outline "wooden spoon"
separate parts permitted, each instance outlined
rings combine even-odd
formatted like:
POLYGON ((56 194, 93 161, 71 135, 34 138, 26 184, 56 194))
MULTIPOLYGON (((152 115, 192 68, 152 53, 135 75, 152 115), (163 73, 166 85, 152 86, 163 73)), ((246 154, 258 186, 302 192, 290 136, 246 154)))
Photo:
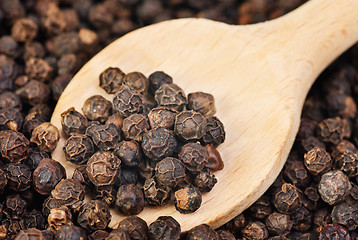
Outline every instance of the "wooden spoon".
MULTIPOLYGON (((294 141, 299 125, 301 111, 305 97, 315 79, 326 66, 358 40, 358 0, 312 0, 296 10, 276 20, 245 26, 235 26, 203 19, 183 19, 166 21, 136 30, 120 38, 105 48, 86 64, 71 81, 61 96, 54 111, 51 122, 61 130, 60 114, 72 106, 80 112, 85 99, 98 93, 109 99, 114 98, 99 87, 98 75, 109 66, 121 68, 124 72, 139 71, 148 76, 155 71, 161 70, 172 76, 174 81, 187 92, 202 91, 213 94, 216 100, 217 115, 225 124, 227 139, 219 148, 226 168, 216 173, 218 182, 211 192, 204 194, 202 206, 193 214, 179 214, 172 204, 154 208, 148 207, 138 215, 150 224, 159 216, 171 215, 181 224, 182 230, 186 231, 197 225, 205 223, 215 228, 220 226, 239 214, 257 200, 275 180, 283 166, 294 141)), ((56 160, 61 162, 66 169, 68 178, 72 176, 75 165, 66 161, 62 150, 65 140, 63 133, 57 147, 51 156, 56 160)), ((113 208, 110 227, 114 228, 123 217, 113 208)))

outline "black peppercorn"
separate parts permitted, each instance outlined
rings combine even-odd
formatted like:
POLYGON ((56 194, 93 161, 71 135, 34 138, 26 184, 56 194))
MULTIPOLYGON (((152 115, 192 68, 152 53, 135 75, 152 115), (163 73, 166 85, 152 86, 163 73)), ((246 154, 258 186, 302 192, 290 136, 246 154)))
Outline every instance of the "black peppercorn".
POLYGON ((252 239, 263 240, 268 238, 268 231, 266 227, 262 222, 257 221, 249 223, 242 231, 242 235, 246 238, 248 239, 252 239))
POLYGON ((28 228, 30 229, 22 230, 17 234, 15 240, 39 240, 44 239, 44 237, 41 231, 41 230, 34 228, 28 228))
MULTIPOLYGON (((111 232, 105 240, 131 240, 129 233, 123 230, 119 229, 115 229, 111 231, 111 232)), ((93 240, 95 240, 94 238, 93 240)))
POLYGON ((0 130, 10 130, 19 131, 22 125, 23 121, 23 117, 21 113, 18 109, 11 108, 9 109, 0 109, 0 130))
POLYGON ((121 89, 123 82, 123 81, 125 74, 121 69, 114 67, 109 67, 100 74, 99 79, 100 83, 98 84, 109 94, 113 94, 117 92, 121 89))
POLYGON ((191 185, 189 185, 182 188, 181 188, 174 193, 175 198, 174 200, 175 208, 181 213, 192 213, 196 211, 201 205, 202 199, 201 193, 199 189, 191 185))
POLYGON ((121 167, 121 173, 119 177, 119 181, 117 184, 117 185, 121 185, 136 184, 138 183, 138 178, 137 169, 133 168, 127 168, 123 167, 122 169, 121 167))
POLYGON ((120 231, 124 231, 128 233, 130 237, 130 239, 139 240, 148 240, 148 227, 145 221, 140 218, 136 216, 130 216, 119 222, 118 227, 117 229, 120 231))
POLYGON ((307 138, 302 140, 301 144, 304 151, 308 151, 307 152, 313 149, 314 148, 320 148, 325 149, 326 147, 324 143, 317 138, 315 137, 309 137, 307 138))
POLYGON ((85 164, 95 151, 95 149, 92 141, 87 135, 81 134, 73 134, 67 139, 63 148, 64 153, 66 160, 72 162, 76 164, 85 164))
POLYGON ((304 163, 306 167, 310 172, 311 174, 316 175, 323 173, 325 173, 331 169, 333 162, 330 154, 327 152, 322 148, 314 148, 305 153, 304 156, 304 163))
POLYGON ((349 177, 353 177, 358 175, 358 155, 354 152, 349 151, 345 151, 343 152, 337 153, 334 160, 334 165, 335 169, 341 170, 344 173, 349 177))
POLYGON ((288 233, 291 230, 292 226, 293 225, 289 215, 280 213, 274 212, 267 217, 265 221, 268 230, 271 234, 280 235, 284 235, 288 233))
POLYGON ((346 227, 347 227, 347 229, 351 231, 356 229, 358 226, 358 208, 345 202, 342 203, 337 205, 333 207, 332 214, 331 212, 332 222, 335 223, 340 224, 346 227))
POLYGON ((31 184, 32 177, 32 173, 30 169, 27 165, 20 163, 9 163, 4 166, 4 171, 6 172, 7 180, 8 180, 7 187, 12 190, 17 191, 24 191, 30 188, 31 184))
POLYGON ((273 203, 277 210, 282 213, 287 214, 292 214, 297 208, 301 206, 302 203, 299 191, 294 185, 288 183, 284 183, 278 191, 274 194, 273 203))
POLYGON ((37 34, 38 30, 38 27, 35 21, 34 21, 30 18, 21 18, 16 21, 12 27, 11 32, 12 37, 17 41, 20 42, 29 42, 35 38, 37 34))
POLYGON ((272 209, 271 204, 269 200, 269 196, 265 195, 263 195, 253 204, 249 207, 248 211, 250 212, 250 215, 260 220, 262 220, 266 218, 272 213, 272 209))
POLYGON ((84 200, 84 188, 78 180, 74 179, 62 179, 51 192, 52 197, 56 200, 55 201, 61 205, 64 205, 72 208, 76 208, 82 203, 80 202, 84 200))
POLYGON ((112 110, 112 106, 111 102, 107 100, 103 97, 99 95, 96 95, 89 98, 85 101, 83 105, 82 110, 84 114, 89 120, 96 121, 105 122, 111 114, 112 110))
POLYGON ((61 123, 63 132, 68 136, 75 133, 80 134, 84 134, 88 125, 88 121, 82 114, 77 111, 72 107, 73 108, 69 108, 66 112, 61 113, 61 123))
POLYGON ((163 107, 158 107, 150 110, 149 114, 148 112, 148 117, 149 123, 152 129, 159 127, 170 129, 173 129, 175 118, 177 111, 174 110, 169 108, 163 107))
POLYGON ((16 92, 23 100, 25 102, 33 106, 37 104, 44 103, 48 101, 50 94, 50 90, 49 86, 42 82, 35 80, 30 80, 29 82, 25 84, 22 88, 18 89, 16 92))
POLYGON ((130 185, 123 185, 119 187, 117 194, 117 198, 115 202, 115 205, 119 211, 120 212, 124 215, 128 216, 129 215, 135 215, 139 213, 143 210, 145 203, 144 199, 144 195, 142 189, 137 186, 133 184, 128 184, 130 185))
POLYGON ((210 94, 202 92, 196 92, 188 94, 188 104, 187 108, 191 110, 193 110, 200 113, 205 117, 212 117, 216 112, 214 97, 210 94))
POLYGON ((31 170, 33 170, 37 167, 41 160, 45 158, 49 158, 49 154, 36 148, 31 148, 30 151, 28 158, 22 162, 24 163, 28 166, 29 166, 31 170))
POLYGON ((348 193, 351 188, 351 185, 347 176, 342 172, 338 170, 334 170, 336 171, 331 171, 323 175, 322 176, 318 186, 318 189, 322 199, 326 202, 331 205, 333 205, 342 201, 346 197, 348 193))
POLYGON ((139 92, 134 89, 127 87, 123 87, 122 89, 117 92, 113 100, 113 106, 116 111, 123 117, 127 117, 134 113, 140 113, 143 109, 143 96, 139 92))
POLYGON ((186 177, 185 168, 182 162, 179 160, 175 158, 171 157, 168 157, 158 162, 155 168, 155 175, 157 180, 161 183, 168 186, 173 187, 177 186, 179 184, 184 181, 185 177, 186 177))
POLYGON ((291 219, 293 223, 293 229, 294 229, 301 232, 308 231, 306 230, 310 229, 311 225, 312 214, 303 206, 301 206, 292 214, 291 215, 291 219))
POLYGON ((311 179, 310 175, 307 171, 302 161, 298 161, 294 160, 295 161, 287 161, 287 163, 283 171, 283 174, 286 179, 287 180, 292 183, 296 186, 299 187, 303 187, 308 185, 311 179))
POLYGON ((152 205, 158 205, 156 206, 162 205, 167 201, 170 199, 171 188, 168 186, 161 184, 154 178, 147 178, 144 183, 143 188, 145 198, 148 203, 152 205))
POLYGON ((175 137, 175 135, 173 131, 163 128, 158 128, 150 130, 145 134, 144 134, 142 143, 141 144, 144 154, 149 158, 157 161, 164 158, 172 155, 176 149, 178 145, 178 143, 175 137))
POLYGON ((113 184, 116 176, 119 173, 121 161, 111 152, 105 152, 99 151, 92 155, 92 157, 88 160, 87 165, 87 170, 88 176, 92 183, 97 187, 102 186, 109 185, 113 184))
POLYGON ((149 83, 149 92, 152 94, 154 94, 156 90, 160 88, 163 84, 166 84, 173 83, 172 77, 161 71, 157 71, 153 73, 148 77, 149 83))
POLYGON ((30 141, 33 143, 37 144, 37 147, 41 150, 45 151, 46 152, 50 152, 54 150, 57 146, 57 143, 59 139, 59 132, 56 126, 49 122, 44 122, 38 126, 33 130, 32 135, 30 141))
POLYGON ((186 240, 194 240, 198 239, 213 240, 219 240, 217 233, 211 228, 207 225, 205 224, 201 224, 191 229, 188 233, 186 237, 186 240))
POLYGON ((328 224, 327 226, 323 228, 319 235, 319 240, 325 240, 338 239, 342 239, 347 240, 351 239, 348 231, 343 227, 337 224, 328 224))
POLYGON ((26 201, 17 194, 13 195, 8 195, 6 198, 5 203, 5 207, 3 211, 7 218, 12 219, 20 220, 22 217, 25 213, 27 206, 28 205, 26 201))
POLYGON ((225 141, 225 137, 226 133, 225 132, 223 123, 215 116, 211 116, 213 117, 209 117, 206 119, 207 123, 206 128, 206 132, 203 137, 202 139, 205 144, 211 144, 215 146, 216 147, 218 146, 225 141))
POLYGON ((169 83, 171 84, 164 84, 159 87, 155 92, 155 99, 158 104, 158 105, 174 109, 175 110, 181 111, 183 108, 188 102, 184 92, 179 86, 173 83, 169 83))
POLYGON ((200 172, 206 165, 208 161, 208 154, 205 148, 198 143, 186 143, 181 149, 178 155, 179 158, 184 164, 187 169, 192 172, 200 172))
POLYGON ((92 231, 100 229, 105 229, 109 223, 111 219, 109 208, 107 204, 100 200, 91 200, 91 201, 82 205, 79 211, 79 213, 77 219, 78 224, 85 229, 92 231))
POLYGON ((162 216, 157 219, 157 220, 153 222, 149 225, 148 234, 150 239, 157 240, 179 240, 181 232, 181 228, 180 225, 173 217, 169 216, 162 216))
POLYGON ((199 113, 191 110, 189 111, 183 111, 178 114, 175 119, 174 130, 175 133, 183 139, 186 140, 190 140, 201 139, 204 135, 206 130, 206 126, 207 124, 206 119, 199 113))
POLYGON ((346 137, 350 137, 351 134, 351 130, 347 120, 339 118, 340 117, 336 117, 334 118, 329 118, 324 120, 317 125, 317 135, 325 142, 329 142, 334 144, 338 144, 342 139, 346 137))
POLYGON ((44 200, 42 207, 42 212, 43 216, 47 218, 50 213, 51 209, 60 207, 60 204, 57 203, 54 198, 50 195, 49 197, 44 200))
POLYGON ((41 160, 39 164, 33 173, 33 186, 35 190, 39 193, 43 195, 49 195, 53 189, 62 179, 66 178, 66 173, 64 167, 58 162, 54 160, 49 158, 44 158, 46 159, 41 160))
POLYGON ((208 161, 205 167, 210 169, 214 171, 221 170, 224 168, 224 164, 223 162, 220 154, 216 148, 210 144, 206 144, 205 147, 207 151, 208 157, 208 161))
POLYGON ((149 83, 148 79, 141 73, 139 72, 132 72, 125 75, 123 80, 124 84, 138 91, 138 92, 143 94, 143 93, 147 91, 149 83))
POLYGON ((123 164, 130 167, 134 167, 139 166, 140 163, 142 159, 142 154, 140 146, 137 142, 133 141, 121 141, 116 147, 114 151, 114 154, 121 160, 123 164))
POLYGON ((93 141, 96 146, 102 150, 105 151, 113 150, 118 143, 121 139, 121 133, 119 129, 113 124, 109 124, 109 125, 106 124, 102 125, 94 122, 90 124, 86 130, 86 135, 90 137, 93 141))
POLYGON ((215 176, 210 169, 206 168, 205 168, 197 174, 194 178, 193 182, 194 186, 195 186, 201 190, 199 191, 206 192, 210 192, 211 190, 217 182, 217 180, 215 176))
POLYGON ((5 171, 4 170, 0 168, 0 194, 3 194, 4 191, 8 181, 7 179, 7 175, 5 171))
POLYGON ((18 57, 20 53, 18 44, 15 39, 11 36, 2 36, 0 39, 0 53, 1 53, 13 58, 17 58, 18 57))
POLYGON ((28 139, 20 132, 9 130, 5 131, 0 131, 0 152, 3 159, 8 162, 20 162, 24 160, 28 157, 29 151, 29 147, 30 143, 28 139))
POLYGON ((87 167, 86 164, 82 164, 84 165, 78 165, 75 169, 73 173, 72 178, 78 180, 81 184, 85 186, 89 186, 91 184, 88 175, 86 168, 87 167))
POLYGON ((22 103, 19 96, 12 92, 4 92, 0 94, 0 109, 17 109, 21 110, 22 108, 22 103))
POLYGON ((26 67, 25 71, 27 76, 31 79, 35 79, 43 82, 48 80, 52 77, 53 68, 49 65, 50 64, 43 59, 37 58, 30 58, 30 59, 26 61, 26 67))
POLYGON ((63 225, 56 231, 55 235, 55 239, 58 240, 67 240, 72 239, 85 240, 87 239, 87 235, 85 230, 82 228, 77 226, 69 225, 63 225))
POLYGON ((139 142, 141 142, 143 138, 143 136, 149 129, 148 119, 145 115, 141 114, 133 114, 128 117, 124 119, 123 124, 123 128, 122 126, 123 133, 126 139, 135 140, 139 142))
POLYGON ((89 240, 108 240, 109 233, 107 231, 103 230, 97 230, 95 231, 90 235, 88 237, 89 240))
POLYGON ((119 129, 121 130, 123 125, 123 119, 124 121, 123 117, 122 117, 117 113, 112 114, 107 120, 106 123, 108 125, 112 123, 113 124, 119 129))

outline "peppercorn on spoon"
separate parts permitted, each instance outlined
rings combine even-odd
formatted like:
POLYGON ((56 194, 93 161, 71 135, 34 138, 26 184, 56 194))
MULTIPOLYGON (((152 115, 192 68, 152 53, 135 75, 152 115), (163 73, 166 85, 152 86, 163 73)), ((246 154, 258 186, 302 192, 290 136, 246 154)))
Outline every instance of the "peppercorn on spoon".
MULTIPOLYGON (((186 92, 203 91, 213 94, 216 100, 217 115, 225 125, 227 140, 218 148, 225 163, 224 169, 216 173, 218 182, 211 192, 203 194, 202 206, 195 212, 190 214, 181 214, 176 211, 173 204, 157 207, 146 207, 138 216, 150 223, 160 216, 167 215, 173 216, 181 225, 183 232, 197 225, 205 223, 215 228, 225 223, 243 211, 258 199, 275 180, 283 166, 294 141, 299 125, 301 112, 304 100, 313 82, 326 66, 358 40, 358 0, 311 0, 296 10, 275 20, 247 26, 235 26, 203 19, 183 19, 166 21, 136 30, 120 38, 105 48, 87 63, 74 77, 61 96, 54 111, 51 122, 61 130, 60 115, 72 106, 80 112, 85 99, 98 93, 109 99, 114 98, 100 88, 98 77, 101 72, 110 66, 121 68, 124 72, 139 71, 147 75, 155 71, 161 70, 172 76, 174 82, 179 84, 186 92)), ((75 165, 66 161, 62 150, 65 140, 62 130, 61 137, 57 147, 52 154, 53 159, 60 161, 66 169, 68 178, 72 176, 75 165)), ((115 228, 120 220, 125 218, 112 208, 112 219, 109 226, 115 228)))

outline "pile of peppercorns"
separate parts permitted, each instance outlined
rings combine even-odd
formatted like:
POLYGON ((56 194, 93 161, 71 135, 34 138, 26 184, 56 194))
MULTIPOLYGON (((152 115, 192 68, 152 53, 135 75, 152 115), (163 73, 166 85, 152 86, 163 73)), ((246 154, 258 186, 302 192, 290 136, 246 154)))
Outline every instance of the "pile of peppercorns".
MULTIPOLYGON (((223 163, 216 147, 225 141, 225 133, 223 125, 219 119, 213 115, 216 113, 214 98, 211 94, 200 92, 189 93, 188 98, 182 89, 174 83, 171 77, 165 73, 160 71, 155 72, 147 78, 141 72, 133 72, 126 74, 118 68, 109 67, 100 74, 99 84, 107 93, 115 95, 112 103, 99 95, 92 96, 85 101, 82 110, 84 115, 72 108, 61 114, 61 122, 64 133, 68 137, 63 148, 66 160, 79 165, 76 169, 73 178, 78 180, 91 192, 95 199, 103 200, 109 206, 114 205, 122 215, 132 215, 139 214, 143 209, 146 202, 151 205, 162 205, 170 200, 173 192, 175 208, 182 213, 190 213, 196 211, 200 206, 202 201, 201 192, 209 192, 217 182, 213 172, 223 168, 223 163)), ((54 191, 60 190, 72 191, 63 186, 59 182, 54 191)), ((65 201, 70 206, 74 206, 75 202, 65 201)), ((59 201, 52 191, 52 197, 59 201)), ((75 199, 83 200, 82 196, 75 199)))
MULTIPOLYGON (((65 206, 59 207, 54 199, 48 196, 58 182, 65 178, 60 166, 53 160, 44 161, 35 173, 41 159, 52 157, 50 153, 39 149, 36 142, 42 144, 46 126, 41 127, 33 141, 29 141, 35 128, 48 121, 59 96, 76 71, 96 53, 114 40, 133 29, 167 19, 186 17, 202 17, 233 24, 245 24, 259 22, 279 17, 302 4, 305 0, 139 0, 0 0, 0 130, 9 130, 1 133, 0 154, 0 239, 35 239, 96 239, 179 239, 180 228, 173 218, 163 217, 148 226, 139 218, 132 216, 120 223, 118 230, 101 229, 107 220, 105 210, 101 216, 97 210, 101 205, 94 201, 81 210, 81 226, 78 221, 79 211, 65 206), (97 216, 98 231, 88 230, 85 222, 92 218, 86 216, 97 216), (48 187, 40 191, 41 182, 35 183, 32 178, 39 174, 44 181, 46 174, 48 187)), ((183 239, 357 239, 357 177, 352 176, 356 167, 355 153, 358 140, 356 104, 358 95, 357 71, 358 67, 358 46, 356 45, 328 68, 314 85, 306 100, 302 116, 301 127, 291 154, 282 172, 270 189, 251 207, 228 223, 215 231, 205 225, 199 225, 186 234, 181 234, 183 239)), ((77 176, 80 180, 82 170, 77 171, 77 176)), ((56 131, 52 130, 52 136, 56 136, 56 131)), ((107 194, 103 188, 100 193, 107 194)), ((70 186, 70 182, 63 184, 70 186)))

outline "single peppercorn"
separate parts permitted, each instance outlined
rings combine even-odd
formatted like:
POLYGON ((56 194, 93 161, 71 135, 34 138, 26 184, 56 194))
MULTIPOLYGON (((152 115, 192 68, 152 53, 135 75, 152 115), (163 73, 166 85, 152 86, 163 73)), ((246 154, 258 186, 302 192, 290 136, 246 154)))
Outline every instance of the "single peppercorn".
POLYGON ((62 113, 61 114, 61 123, 63 132, 68 136, 75 133, 80 134, 84 134, 88 125, 88 121, 82 114, 77 111, 72 107, 66 111, 62 113))
POLYGON ((205 147, 201 146, 200 143, 186 143, 181 149, 178 155, 179 159, 183 162, 185 167, 190 171, 195 173, 199 172, 204 168, 208 161, 208 155, 206 150, 205 147))
POLYGON ((344 173, 349 177, 354 177, 358 175, 358 155, 354 152, 349 151, 345 151, 343 152, 337 153, 334 160, 334 165, 335 169, 341 170, 344 173))
POLYGON ((28 158, 23 161, 27 166, 29 166, 32 171, 37 167, 41 160, 45 158, 49 158, 49 154, 36 148, 30 148, 29 154, 28 158))
POLYGON ((208 161, 205 167, 210 169, 214 171, 222 170, 224 168, 224 164, 223 162, 220 154, 216 148, 210 144, 206 144, 205 147, 207 151, 208 157, 208 161))
POLYGON ((327 226, 323 228, 319 234, 318 240, 327 240, 336 239, 349 240, 351 239, 349 234, 348 230, 341 226, 337 224, 328 224, 327 226))
POLYGON ((225 141, 225 137, 226 133, 225 132, 223 123, 215 116, 211 116, 213 117, 208 117, 206 120, 207 123, 206 128, 206 132, 203 136, 202 141, 206 144, 211 144, 215 146, 216 147, 218 146, 225 141))
POLYGON ((7 131, 0 131, 0 149, 1 157, 7 162, 20 162, 24 160, 28 157, 29 151, 29 147, 30 143, 28 139, 20 132, 9 130, 5 130, 7 131))
POLYGON ((161 184, 154 178, 147 178, 144 183, 143 188, 145 198, 147 202, 151 205, 155 205, 159 206, 164 204, 164 203, 170 199, 171 195, 171 188, 168 186, 161 184))
POLYGON ((94 231, 100 229, 105 229, 109 223, 111 219, 111 216, 108 205, 104 202, 100 200, 91 200, 91 201, 82 205, 79 211, 79 213, 77 219, 78 224, 85 229, 92 231, 94 231))
MULTIPOLYGON (((137 184, 138 182, 138 178, 137 169, 128 167, 130 168, 123 167, 122 169, 121 167, 121 173, 119 177, 119 181, 117 180, 116 182, 118 186, 123 185, 133 184, 137 184)), ((117 176, 118 178, 118 175, 117 176)))
POLYGON ((22 218, 20 222, 20 225, 23 227, 21 228, 27 229, 31 228, 44 229, 47 223, 47 222, 40 211, 36 209, 32 209, 34 210, 28 211, 26 212, 22 218))
POLYGON ((194 186, 195 186, 201 190, 199 191, 206 192, 210 192, 217 182, 217 180, 215 176, 210 169, 206 168, 205 168, 197 174, 194 178, 193 182, 194 186))
POLYGON ((22 230, 17 234, 15 240, 40 240, 44 239, 44 235, 42 234, 41 230, 34 228, 28 228, 30 229, 22 230))
POLYGON ((301 202, 299 190, 293 185, 288 183, 284 183, 281 187, 273 196, 273 203, 277 210, 282 213, 287 214, 292 214, 297 208, 301 206, 302 202, 301 202))
POLYGON ((92 141, 87 135, 81 134, 73 134, 67 139, 63 148, 64 153, 66 160, 76 164, 85 164, 95 151, 95 149, 94 145, 92 141))
POLYGON ((124 215, 128 216, 129 215, 135 215, 139 213, 143 210, 145 203, 144 199, 144 195, 142 189, 137 186, 133 184, 128 184, 130 185, 123 185, 119 187, 117 194, 117 198, 115 202, 115 205, 119 211, 120 212, 124 215))
POLYGON ((180 111, 187 105, 188 101, 183 90, 177 85, 173 83, 168 83, 170 84, 164 84, 159 87, 155 92, 155 99, 158 104, 158 105, 174 109, 180 111))
POLYGON ((72 176, 72 179, 74 179, 78 180, 81 184, 85 186, 89 186, 90 184, 90 180, 88 176, 88 174, 86 168, 87 167, 86 164, 82 164, 84 165, 78 165, 75 169, 72 176))
POLYGON ((9 108, 11 109, 0 109, 0 130, 10 130, 19 131, 22 125, 23 121, 23 117, 21 113, 18 109, 13 109, 9 108))
POLYGON ((124 121, 123 117, 122 117, 117 113, 115 113, 110 116, 109 117, 106 122, 105 124, 109 125, 110 124, 114 124, 117 128, 121 130, 123 126, 123 119, 124 121))
POLYGON ((308 185, 311 179, 310 175, 306 169, 302 161, 297 161, 293 160, 295 161, 289 161, 287 162, 283 171, 283 174, 286 179, 287 180, 293 184, 298 187, 304 187, 308 185))
POLYGON ((32 173, 30 169, 27 165, 20 163, 9 163, 4 166, 4 170, 6 173, 7 181, 8 179, 7 186, 8 188, 14 191, 24 191, 30 188, 31 184, 32 177, 32 173))
POLYGON ((152 94, 154 94, 156 90, 160 88, 163 84, 166 84, 173 83, 172 77, 161 71, 157 71, 153 73, 148 77, 149 83, 149 92, 152 94))
POLYGON ((56 126, 49 122, 45 122, 36 127, 33 131, 32 134, 30 141, 33 143, 37 144, 38 148, 46 152, 50 152, 54 150, 57 146, 57 143, 59 139, 59 132, 56 126))
POLYGON ((84 199, 84 188, 78 180, 74 179, 62 179, 51 192, 52 197, 61 205, 64 205, 75 209, 79 206, 84 199))
POLYGON ((113 106, 116 111, 123 117, 127 117, 134 113, 140 113, 143 109, 143 96, 139 92, 134 89, 130 88, 126 86, 127 87, 124 87, 116 93, 114 98, 113 101, 113 106))
POLYGON ((188 94, 188 104, 187 108, 190 110, 193 110, 200 113, 205 117, 212 117, 216 112, 215 103, 213 95, 207 93, 201 92, 196 92, 188 94))
POLYGON ((340 224, 346 227, 350 231, 355 230, 358 226, 358 208, 345 202, 342 203, 334 206, 331 214, 332 222, 335 223, 340 224))
POLYGON ((164 107, 158 107, 150 110, 149 114, 148 112, 148 117, 149 123, 152 129, 159 127, 170 129, 173 129, 175 118, 175 117, 178 112, 172 109, 164 107))
POLYGON ((293 223, 293 229, 294 229, 301 232, 308 231, 306 230, 310 229, 311 225, 312 214, 303 206, 301 206, 292 214, 291 215, 291 219, 293 223))
POLYGON ((42 82, 35 80, 30 80, 30 81, 16 91, 16 95, 17 94, 21 97, 23 101, 33 106, 34 106, 41 103, 45 103, 48 101, 50 94, 50 89, 48 85, 42 82))
POLYGON ((158 240, 179 240, 181 232, 181 228, 180 225, 173 217, 169 216, 161 216, 156 220, 149 225, 148 233, 149 237, 149 239, 158 240))
POLYGON ((327 172, 331 169, 333 162, 331 156, 325 149, 321 148, 314 148, 305 153, 304 156, 304 164, 311 174, 316 175, 327 172))
POLYGON ((324 120, 317 125, 317 135, 325 142, 329 142, 334 144, 338 144, 342 139, 346 137, 350 137, 351 134, 351 130, 347 120, 339 118, 340 117, 336 117, 334 118, 329 118, 324 120))
POLYGON ((248 210, 250 213, 250 215, 260 220, 262 220, 266 218, 272 213, 272 209, 271 204, 269 200, 269 196, 265 195, 263 195, 254 203, 248 208, 248 210))
POLYGON ((8 56, 13 58, 17 58, 20 55, 19 46, 15 39, 11 36, 4 36, 0 37, 0 53, 8 56))
POLYGON ((183 139, 188 141, 189 140, 201 139, 204 135, 206 130, 206 126, 207 124, 206 120, 200 113, 190 110, 188 111, 183 111, 178 114, 177 115, 175 119, 174 130, 174 131, 177 135, 183 139))
POLYGON ((315 137, 309 137, 307 138, 302 140, 301 145, 304 151, 308 151, 307 152, 313 149, 314 148, 320 148, 325 149, 326 147, 324 143, 317 138, 315 137))
POLYGON ((181 188, 174 193, 175 198, 174 200, 175 208, 181 213, 192 213, 196 211, 201 205, 202 199, 201 193, 199 189, 191 185, 184 186, 186 187, 181 188))
POLYGON ((63 166, 58 162, 54 160, 49 158, 44 158, 46 159, 41 160, 39 164, 36 168, 33 173, 33 186, 35 190, 39 193, 43 195, 49 195, 53 189, 62 179, 66 178, 66 172, 63 166))
POLYGON ((132 73, 128 73, 125 75, 123 80, 124 84, 136 90, 140 93, 142 93, 142 94, 148 90, 149 81, 148 81, 147 77, 143 76, 145 75, 139 72, 130 72, 132 73))
POLYGON ((155 175, 157 180, 162 184, 172 187, 174 187, 184 181, 186 175, 185 170, 183 163, 179 160, 175 158, 171 157, 168 157, 158 162, 155 168, 155 175))
POLYGON ((82 110, 84 114, 89 120, 102 122, 102 123, 106 121, 111 114, 112 110, 112 106, 111 102, 107 100, 103 97, 99 95, 94 95, 86 100, 83 105, 82 110))
POLYGON ((213 240, 219 240, 217 233, 211 228, 207 225, 205 224, 201 224, 191 229, 188 233, 186 237, 186 240, 194 240, 198 239, 213 240))
POLYGON ((293 225, 289 215, 276 212, 274 212, 267 217, 265 221, 268 230, 271 234, 280 235, 284 235, 286 234, 291 230, 292 226, 293 225))
POLYGON ((57 203, 54 198, 50 195, 49 197, 45 199, 42 205, 42 212, 43 216, 47 218, 49 215, 51 211, 51 209, 55 208, 59 208, 60 206, 61 205, 57 203))
POLYGON ((15 219, 18 220, 22 218, 25 213, 28 204, 19 194, 15 194, 13 195, 8 195, 6 198, 5 203, 5 207, 3 211, 3 212, 7 218, 11 219, 15 219))
POLYGON ((22 108, 22 103, 19 96, 12 92, 4 92, 0 94, 0 109, 17 109, 21 110, 22 108))
POLYGON ((87 170, 88 176, 92 183, 97 187, 101 186, 110 185, 114 183, 115 178, 118 173, 119 175, 121 161, 111 152, 107 152, 99 151, 92 155, 92 157, 88 160, 87 165, 87 170))
POLYGON ((38 31, 38 27, 35 21, 30 18, 21 18, 16 21, 12 27, 11 32, 12 37, 17 41, 20 42, 29 42, 34 39, 37 35, 38 31))
POLYGON ((114 154, 120 159, 123 164, 130 167, 134 167, 139 166, 139 165, 142 160, 142 154, 140 146, 137 142, 133 141, 121 141, 120 143, 116 145, 116 147, 114 151, 114 154))
POLYGON ((117 144, 118 144, 121 139, 121 133, 119 129, 113 124, 109 124, 109 125, 106 124, 102 125, 94 122, 90 124, 86 130, 86 135, 90 137, 95 145, 102 150, 105 151, 113 150, 117 144))
POLYGON ((173 131, 163 128, 157 128, 155 129, 149 130, 148 132, 144 134, 143 139, 141 144, 143 152, 147 157, 156 161, 172 155, 176 150, 178 143, 176 139, 173 131))
POLYGON ((103 230, 98 230, 94 231, 92 234, 91 233, 88 237, 89 240, 107 240, 109 235, 109 233, 107 231, 103 230))
POLYGON ((119 229, 115 229, 111 231, 107 238, 104 239, 106 240, 131 240, 129 233, 123 230, 119 229))
POLYGON ((123 128, 122 126, 123 133, 126 139, 134 140, 140 142, 142 141, 144 135, 149 129, 148 119, 145 115, 141 114, 133 114, 128 117, 124 119, 123 124, 123 128))
POLYGON ((129 216, 123 220, 118 223, 118 227, 117 230, 120 231, 124 231, 128 233, 130 237, 130 239, 139 240, 148 240, 148 227, 145 221, 142 219, 136 216, 129 216))
POLYGON ((87 235, 85 230, 82 228, 77 226, 69 225, 63 225, 56 231, 55 235, 55 239, 58 240, 67 240, 72 239, 85 240, 87 239, 87 235))
POLYGON ((121 69, 114 67, 109 67, 100 74, 99 79, 99 83, 100 87, 104 89, 108 94, 113 94, 119 91, 121 88, 124 80, 125 74, 121 69))
POLYGON ((268 238, 268 231, 266 227, 262 222, 257 221, 249 223, 242 231, 242 235, 246 238, 248 239, 252 239, 263 240, 268 238))
POLYGON ((318 190, 320 194, 322 199, 326 202, 331 205, 334 205, 344 200, 348 193, 351 188, 351 185, 347 176, 342 172, 338 170, 334 170, 336 171, 331 171, 323 175, 322 176, 318 186, 318 190))
POLYGON ((25 71, 27 76, 31 79, 34 79, 44 82, 48 80, 52 77, 53 69, 48 62, 47 63, 44 59, 38 58, 30 58, 30 59, 26 61, 26 67, 25 71))
POLYGON ((336 145, 332 148, 331 154, 334 159, 338 154, 345 151, 349 151, 356 154, 357 150, 354 144, 351 142, 347 140, 342 140, 336 145))
POLYGON ((39 58, 41 59, 45 57, 46 52, 44 46, 39 42, 31 41, 33 42, 26 42, 24 48, 23 58, 25 61, 26 62, 31 58, 39 58))

